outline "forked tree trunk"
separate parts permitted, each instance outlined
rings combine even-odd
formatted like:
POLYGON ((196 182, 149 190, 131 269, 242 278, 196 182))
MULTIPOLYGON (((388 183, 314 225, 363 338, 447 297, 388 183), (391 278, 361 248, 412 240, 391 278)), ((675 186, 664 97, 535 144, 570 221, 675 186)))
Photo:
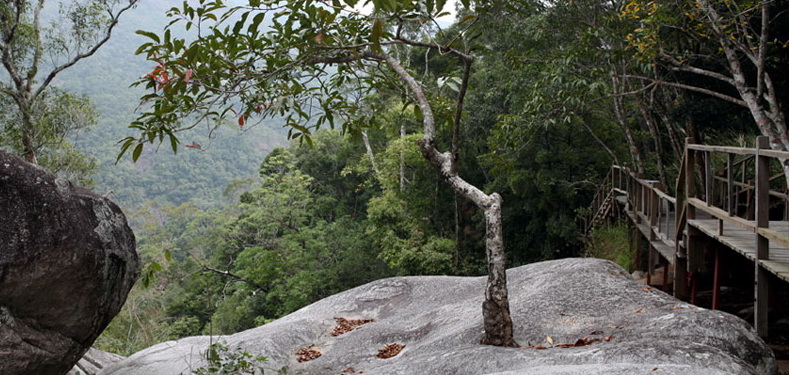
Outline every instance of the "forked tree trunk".
POLYGON ((513 328, 508 300, 505 258, 502 232, 501 209, 502 200, 500 194, 494 193, 489 195, 460 177, 455 166, 456 159, 451 152, 439 152, 435 146, 435 124, 432 110, 424 92, 416 81, 401 65, 397 60, 387 54, 381 56, 410 90, 422 112, 424 133, 423 137, 419 142, 420 150, 430 162, 438 167, 442 176, 451 187, 459 194, 472 202, 484 212, 486 220, 486 247, 488 267, 488 277, 483 305, 484 335, 480 343, 485 344, 512 347, 518 346, 513 337, 513 328))

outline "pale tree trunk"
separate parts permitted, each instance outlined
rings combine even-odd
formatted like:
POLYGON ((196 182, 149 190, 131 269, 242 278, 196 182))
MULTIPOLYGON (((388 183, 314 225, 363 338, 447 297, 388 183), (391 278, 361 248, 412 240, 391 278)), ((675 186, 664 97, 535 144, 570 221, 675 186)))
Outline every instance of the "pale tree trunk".
POLYGON ((655 150, 656 160, 659 173, 659 180, 664 186, 668 186, 664 162, 664 155, 660 135, 653 116, 647 109, 639 96, 634 96, 634 100, 635 100, 640 113, 653 139, 655 150))
MULTIPOLYGON (((405 172, 405 160, 404 153, 402 150, 399 155, 400 159, 400 163, 399 167, 400 167, 399 173, 400 185, 400 192, 404 191, 406 183, 405 172)), ((404 123, 400 127, 400 134, 401 140, 405 139, 406 135, 406 127, 404 123)))
POLYGON ((21 125, 22 155, 25 161, 34 164, 38 164, 36 147, 35 142, 35 127, 33 123, 31 104, 30 93, 27 91, 21 100, 17 101, 21 116, 21 125))
MULTIPOLYGON (((695 86, 672 83, 662 83, 707 94, 747 107, 761 133, 769 139, 771 149, 781 151, 789 151, 789 135, 786 118, 778 92, 766 68, 768 55, 770 13, 769 8, 771 1, 761 1, 756 4, 761 13, 761 24, 758 30, 750 28, 750 19, 746 19, 751 12, 740 11, 727 19, 707 0, 697 0, 698 7, 705 12, 704 17, 725 56, 729 75, 686 64, 669 54, 662 54, 662 57, 673 65, 673 70, 688 72, 712 78, 731 85, 737 90, 739 98, 695 86), (756 77, 748 78, 743 64, 751 62, 756 71, 756 77), (727 25, 737 25, 735 30, 727 25), (756 46, 749 41, 758 41, 756 46), (756 87, 751 86, 748 82, 755 83, 756 87)), ((787 183, 789 187, 789 160, 780 159, 787 183)))
POLYGON ((641 158, 641 150, 639 149, 632 131, 627 123, 627 118, 625 117, 624 102, 621 95, 618 95, 622 92, 622 88, 616 74, 611 74, 612 87, 614 92, 614 113, 616 116, 616 120, 625 136, 625 140, 630 151, 630 155, 633 159, 633 163, 637 173, 640 174, 644 174, 644 163, 641 158))
POLYGON ((380 176, 380 171, 377 166, 374 153, 366 130, 363 130, 362 133, 363 142, 365 146, 368 157, 371 163, 372 168, 377 178, 380 176))
POLYGON ((472 202, 483 211, 486 219, 486 247, 488 266, 488 277, 483 305, 483 321, 485 333, 480 343, 485 344, 512 347, 518 346, 513 337, 513 327, 509 308, 504 248, 502 232, 501 209, 502 200, 500 194, 494 193, 489 195, 460 177, 457 173, 455 155, 451 152, 439 152, 435 146, 435 124, 432 110, 424 92, 417 82, 401 65, 397 60, 387 54, 381 56, 410 90, 422 112, 424 135, 419 142, 420 150, 430 162, 438 167, 443 178, 457 193, 472 202))

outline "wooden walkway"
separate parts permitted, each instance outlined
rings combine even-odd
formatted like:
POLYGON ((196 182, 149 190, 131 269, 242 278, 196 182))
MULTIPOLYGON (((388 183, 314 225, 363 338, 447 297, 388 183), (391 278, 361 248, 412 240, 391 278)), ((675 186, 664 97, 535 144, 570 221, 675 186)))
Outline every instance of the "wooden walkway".
POLYGON ((655 181, 644 179, 624 167, 614 166, 594 199, 590 216, 587 220, 587 231, 591 231, 599 221, 618 212, 625 214, 633 230, 634 247, 638 249, 641 243, 646 243, 648 274, 660 263, 673 270, 674 296, 685 299, 697 289, 686 281, 692 279, 695 273, 703 269, 714 269, 713 308, 717 308, 719 289, 719 263, 715 255, 715 266, 709 267, 704 248, 712 242, 744 256, 749 261, 727 266, 739 268, 754 274, 754 326, 762 337, 768 334, 768 292, 771 287, 786 290, 789 279, 789 198, 779 159, 789 159, 789 153, 770 150, 764 137, 758 137, 756 149, 698 145, 689 143, 686 148, 674 196, 668 194, 666 187, 655 181), (776 220, 776 212, 784 211, 780 220, 776 220), (776 281, 770 281, 770 275, 775 275, 776 281))
MULTIPOLYGON (((756 260, 756 233, 736 226, 725 226, 721 235, 718 230, 719 220, 689 220, 688 225, 697 228, 706 235, 712 238, 731 249, 744 256, 752 262, 756 260)), ((769 259, 765 260, 760 260, 760 264, 768 271, 783 280, 789 282, 789 248, 776 243, 770 243, 769 248, 769 259)), ((789 236, 789 222, 785 221, 770 221, 770 228, 785 235, 789 236)))

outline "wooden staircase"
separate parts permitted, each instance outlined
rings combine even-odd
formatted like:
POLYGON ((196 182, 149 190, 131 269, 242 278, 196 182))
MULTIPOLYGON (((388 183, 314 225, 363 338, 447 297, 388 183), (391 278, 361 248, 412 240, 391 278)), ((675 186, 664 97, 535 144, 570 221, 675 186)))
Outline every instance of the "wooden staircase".
POLYGON ((609 189, 607 194, 599 206, 594 214, 589 221, 586 228, 586 234, 588 235, 610 216, 612 215, 615 203, 615 192, 613 189, 609 189))

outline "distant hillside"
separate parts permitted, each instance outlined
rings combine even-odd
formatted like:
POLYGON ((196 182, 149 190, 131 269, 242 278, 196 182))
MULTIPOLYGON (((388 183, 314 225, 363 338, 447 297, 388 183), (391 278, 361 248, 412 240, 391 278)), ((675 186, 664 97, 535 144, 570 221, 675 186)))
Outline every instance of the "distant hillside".
POLYGON ((222 129, 209 141, 207 131, 198 129, 181 135, 182 144, 196 142, 206 147, 206 151, 198 151, 181 146, 177 155, 173 155, 169 147, 161 147, 158 152, 149 152, 135 165, 127 157, 115 166, 114 162, 119 150, 117 142, 125 136, 133 134, 127 126, 133 120, 142 90, 129 87, 133 82, 153 68, 142 56, 135 56, 134 52, 146 39, 134 32, 138 30, 159 32, 170 21, 165 15, 167 8, 180 5, 180 1, 143 0, 136 8, 125 14, 109 42, 94 55, 62 73, 54 84, 89 96, 100 113, 99 124, 91 131, 76 135, 77 146, 100 161, 101 170, 94 178, 96 182, 95 190, 100 193, 112 190, 114 199, 127 208, 132 210, 147 201, 176 205, 187 202, 193 202, 205 207, 217 206, 222 200, 222 192, 230 180, 257 176, 258 166, 267 153, 275 147, 285 145, 286 139, 282 127, 275 123, 257 127, 242 132, 236 129, 222 129))

